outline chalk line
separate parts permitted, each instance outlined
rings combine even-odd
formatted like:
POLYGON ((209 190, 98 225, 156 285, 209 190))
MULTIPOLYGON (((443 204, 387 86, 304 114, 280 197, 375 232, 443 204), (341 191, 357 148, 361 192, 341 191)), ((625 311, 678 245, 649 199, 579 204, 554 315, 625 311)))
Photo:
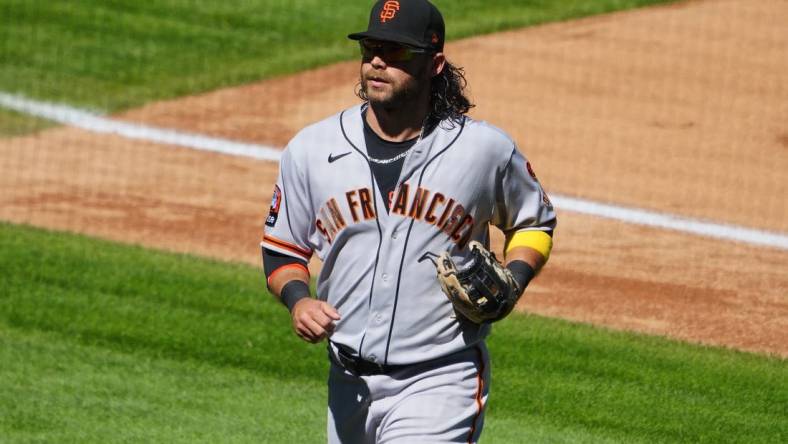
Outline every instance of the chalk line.
POLYGON ((18 96, 0 92, 0 106, 22 113, 76 127, 93 132, 118 135, 128 138, 178 146, 201 150, 248 157, 264 160, 278 161, 281 150, 267 146, 238 142, 196 134, 119 121, 104 117, 94 113, 64 105, 35 101, 18 96))
POLYGON ((754 229, 733 225, 700 220, 666 213, 602 203, 566 196, 550 194, 550 198, 558 209, 641 225, 723 239, 788 250, 788 235, 780 233, 754 229))
MULTIPOLYGON (((65 105, 36 101, 16 95, 0 92, 0 106, 18 112, 99 133, 114 134, 129 138, 196 149, 269 161, 278 161, 281 155, 281 150, 274 147, 257 144, 243 143, 191 133, 120 121, 102 116, 98 114, 65 105)), ((788 250, 788 235, 780 233, 706 221, 665 213, 592 201, 568 196, 551 194, 551 198, 557 209, 640 225, 769 247, 788 250)))

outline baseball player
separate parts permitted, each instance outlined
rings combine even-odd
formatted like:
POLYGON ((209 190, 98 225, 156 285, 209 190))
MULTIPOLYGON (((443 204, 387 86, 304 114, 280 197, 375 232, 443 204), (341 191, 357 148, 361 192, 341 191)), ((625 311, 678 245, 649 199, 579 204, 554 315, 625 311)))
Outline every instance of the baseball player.
POLYGON ((489 388, 490 364, 485 341, 493 323, 505 317, 549 256, 556 220, 554 210, 531 168, 510 137, 494 126, 465 116, 472 105, 464 94, 465 79, 461 70, 448 62, 444 54, 444 21, 438 9, 426 0, 379 0, 372 9, 367 30, 347 36, 361 45, 360 82, 356 91, 363 103, 305 128, 292 139, 284 151, 261 246, 268 288, 289 309, 295 334, 311 344, 326 340, 330 365, 328 401, 328 442, 338 443, 476 442, 481 432, 489 388), (505 266, 488 252, 490 224, 506 233, 505 266), (307 263, 315 253, 322 262, 315 296, 309 295, 307 263))

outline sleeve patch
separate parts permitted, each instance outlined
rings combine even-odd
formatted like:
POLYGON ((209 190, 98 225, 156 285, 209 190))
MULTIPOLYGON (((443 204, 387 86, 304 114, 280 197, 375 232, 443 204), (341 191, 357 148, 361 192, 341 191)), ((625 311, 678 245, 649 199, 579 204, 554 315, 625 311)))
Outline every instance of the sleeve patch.
POLYGON ((543 189, 542 192, 542 200, 544 205, 548 208, 552 210, 554 208, 552 202, 545 191, 543 189))
POLYGON ((265 224, 270 227, 274 227, 277 221, 279 213, 282 198, 282 194, 280 189, 278 185, 275 185, 273 191, 271 203, 268 216, 267 216, 265 224))

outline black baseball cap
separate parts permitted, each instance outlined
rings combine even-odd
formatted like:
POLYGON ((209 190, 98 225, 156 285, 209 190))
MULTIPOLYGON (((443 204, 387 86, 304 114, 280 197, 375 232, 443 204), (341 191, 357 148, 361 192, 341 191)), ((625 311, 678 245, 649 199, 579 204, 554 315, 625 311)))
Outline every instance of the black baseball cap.
POLYGON ((353 40, 372 39, 395 42, 419 48, 443 51, 445 36, 445 26, 443 18, 439 11, 433 4, 426 0, 377 0, 371 11, 367 31, 350 34, 347 37, 353 40))

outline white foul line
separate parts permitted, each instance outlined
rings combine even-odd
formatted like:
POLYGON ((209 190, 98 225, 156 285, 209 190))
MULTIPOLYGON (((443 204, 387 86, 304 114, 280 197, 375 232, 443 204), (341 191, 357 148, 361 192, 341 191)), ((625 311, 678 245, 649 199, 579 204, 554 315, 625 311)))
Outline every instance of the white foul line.
MULTIPOLYGON (((224 139, 124 122, 104 117, 97 114, 64 105, 35 101, 15 95, 0 92, 0 106, 22 113, 99 133, 114 134, 129 138, 257 159, 271 161, 278 161, 281 155, 281 150, 271 146, 236 142, 224 139)), ((607 204, 560 195, 551 194, 551 198, 558 209, 641 225, 683 232, 781 249, 788 250, 788 235, 743 227, 698 220, 671 214, 607 204)))
POLYGON ((278 161, 281 151, 273 147, 237 142, 190 133, 124 122, 103 117, 93 113, 67 106, 36 101, 0 92, 0 106, 22 113, 81 128, 93 132, 119 135, 128 138, 179 146, 200 150, 249 157, 263 160, 278 161))
POLYGON ((640 209, 600 203, 587 200, 550 194, 550 198, 559 209, 611 219, 630 223, 707 236, 788 250, 788 235, 772 232, 747 228, 739 226, 702 221, 681 216, 640 209))

